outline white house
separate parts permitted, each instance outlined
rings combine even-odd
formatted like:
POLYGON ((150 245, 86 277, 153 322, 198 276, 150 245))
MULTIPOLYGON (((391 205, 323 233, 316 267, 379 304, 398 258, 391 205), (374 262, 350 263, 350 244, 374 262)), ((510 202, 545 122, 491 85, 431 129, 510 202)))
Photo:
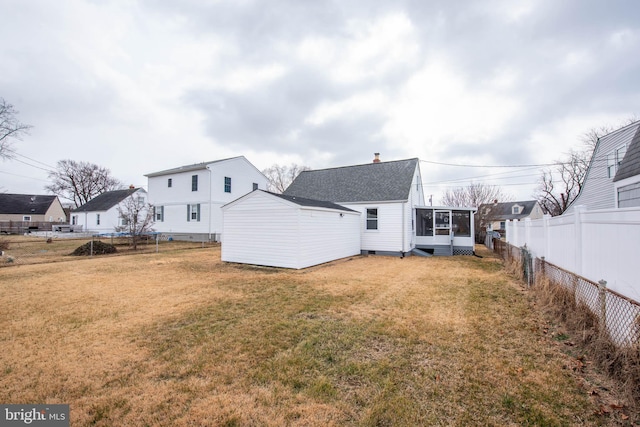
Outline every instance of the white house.
MULTIPOLYGON (((599 138, 586 173, 584 183, 579 194, 570 206, 584 206, 588 210, 607 209, 640 206, 640 120, 624 127, 599 138)), ((569 214, 574 209, 567 209, 564 213, 569 214)))
POLYGON ((254 190, 267 188, 267 178, 243 156, 195 164, 147 174, 149 198, 155 209, 155 230, 172 236, 177 239, 194 239, 219 240, 223 229, 222 206, 254 190))
POLYGON ((124 200, 130 197, 135 198, 140 205, 148 204, 147 193, 143 188, 128 188, 130 189, 110 191, 103 193, 81 206, 71 212, 71 225, 76 226, 81 226, 83 231, 98 233, 114 233, 118 227, 125 225, 119 211, 119 207, 124 200))
POLYGON ((403 255, 412 251, 415 247, 415 206, 425 205, 419 163, 417 158, 395 161, 381 162, 377 152, 373 163, 326 169, 302 171, 286 190, 285 195, 333 202, 361 213, 360 225, 361 249, 362 254, 386 254, 403 255))
POLYGON ((221 256, 222 261, 299 269, 358 254, 360 253, 360 213, 340 205, 297 197, 256 190, 222 207, 224 222, 221 256))

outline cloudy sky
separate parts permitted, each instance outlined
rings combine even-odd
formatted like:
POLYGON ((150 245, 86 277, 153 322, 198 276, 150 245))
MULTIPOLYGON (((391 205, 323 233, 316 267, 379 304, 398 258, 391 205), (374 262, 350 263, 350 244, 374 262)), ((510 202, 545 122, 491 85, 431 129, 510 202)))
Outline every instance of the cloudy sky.
POLYGON ((580 137, 591 128, 619 124, 640 112, 640 2, 633 0, 486 0, 480 1, 384 0, 323 1, 283 0, 135 0, 111 1, 83 0, 0 0, 2 15, 0 57, 0 96, 19 110, 19 120, 33 126, 30 133, 15 145, 18 155, 13 161, 0 161, 0 192, 46 194, 47 172, 61 159, 91 162, 109 168, 114 176, 128 185, 146 186, 145 173, 242 154, 261 170, 273 164, 295 163, 319 168, 368 163, 378 151, 383 161, 420 157, 426 196, 439 200, 442 190, 474 181, 497 185, 517 199, 531 199, 540 168, 501 168, 485 166, 537 165, 552 162, 580 143, 580 137))

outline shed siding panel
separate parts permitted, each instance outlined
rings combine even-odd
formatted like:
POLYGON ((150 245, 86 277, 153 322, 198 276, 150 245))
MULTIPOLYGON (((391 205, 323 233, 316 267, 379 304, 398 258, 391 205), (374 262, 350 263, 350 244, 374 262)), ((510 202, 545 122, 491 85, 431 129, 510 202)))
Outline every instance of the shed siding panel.
POLYGON ((276 210, 270 205, 267 210, 259 210, 231 209, 224 213, 224 232, 221 257, 223 261, 292 268, 298 268, 298 238, 297 233, 298 213, 296 209, 284 207, 276 210))
POLYGON ((359 231, 360 215, 353 213, 343 213, 341 217, 339 212, 333 211, 302 210, 300 214, 300 250, 301 265, 305 267, 331 261, 337 259, 360 254, 360 235, 359 231))

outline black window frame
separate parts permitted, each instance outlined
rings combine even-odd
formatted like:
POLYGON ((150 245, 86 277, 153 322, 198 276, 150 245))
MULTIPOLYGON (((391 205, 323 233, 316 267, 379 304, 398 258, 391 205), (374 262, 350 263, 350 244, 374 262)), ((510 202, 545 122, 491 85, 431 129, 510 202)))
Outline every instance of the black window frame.
POLYGON ((231 177, 226 177, 225 175, 224 180, 224 192, 227 193, 231 193, 231 177))
POLYGON ((192 175, 191 184, 191 191, 193 192, 198 191, 198 175, 196 174, 197 175, 192 175))
POLYGON ((365 229, 369 231, 374 231, 379 230, 379 217, 378 208, 366 208, 366 216, 365 220, 366 222, 365 229))

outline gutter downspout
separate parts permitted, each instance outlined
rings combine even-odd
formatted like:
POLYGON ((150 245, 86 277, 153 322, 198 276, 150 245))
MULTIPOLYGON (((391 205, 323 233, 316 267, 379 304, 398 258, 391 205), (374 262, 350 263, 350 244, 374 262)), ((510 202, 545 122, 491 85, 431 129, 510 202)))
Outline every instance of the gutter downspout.
POLYGON ((405 206, 406 202, 401 203, 402 224, 402 244, 401 253, 402 258, 404 258, 405 249, 406 231, 405 206))

